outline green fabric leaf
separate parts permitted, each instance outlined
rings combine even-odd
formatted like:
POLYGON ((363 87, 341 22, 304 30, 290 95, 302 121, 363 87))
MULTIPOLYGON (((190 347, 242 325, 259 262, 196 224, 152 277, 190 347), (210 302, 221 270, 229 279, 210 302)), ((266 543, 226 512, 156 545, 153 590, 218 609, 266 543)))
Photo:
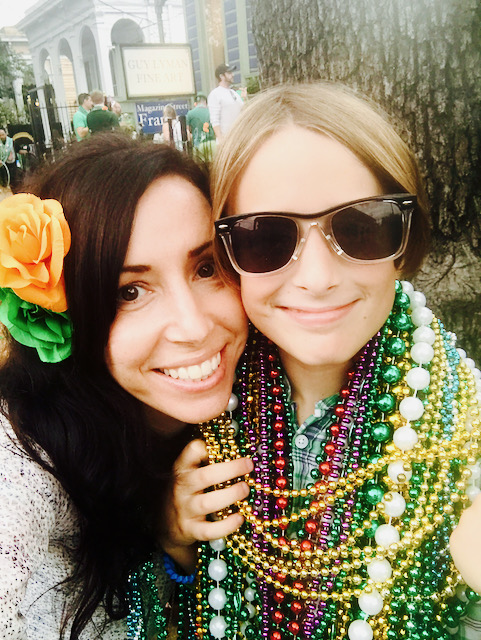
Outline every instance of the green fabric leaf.
POLYGON ((36 349, 41 361, 51 363, 63 361, 71 355, 72 345, 72 325, 68 313, 56 313, 34 304, 20 299, 12 290, 0 288, 0 322, 5 325, 15 340, 24 345, 36 349))

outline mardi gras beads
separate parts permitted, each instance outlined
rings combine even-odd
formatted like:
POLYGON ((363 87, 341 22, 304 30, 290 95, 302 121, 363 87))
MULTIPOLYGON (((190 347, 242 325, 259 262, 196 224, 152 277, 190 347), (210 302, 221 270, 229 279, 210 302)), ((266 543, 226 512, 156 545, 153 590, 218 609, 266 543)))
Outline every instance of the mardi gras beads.
POLYGON ((447 638, 466 607, 455 598, 459 577, 448 555, 448 539, 463 507, 475 497, 481 472, 479 461, 481 373, 455 345, 455 337, 448 333, 427 307, 424 296, 407 283, 397 284, 394 307, 384 327, 362 351, 341 392, 323 450, 315 462, 313 482, 303 488, 294 488, 291 446, 296 426, 278 353, 274 345, 254 331, 240 366, 229 413, 202 427, 212 463, 250 454, 256 467, 248 481, 252 494, 238 505, 246 523, 238 532, 200 548, 194 630, 198 638, 289 640, 306 637, 314 640, 392 638, 408 633, 411 639, 447 638))
MULTIPOLYGON (((226 557, 241 580, 249 573, 254 589, 241 596, 244 602, 253 597, 248 625, 243 625, 239 635, 277 639, 303 637, 347 637, 359 640, 382 628, 389 638, 404 624, 422 629, 419 619, 427 609, 422 604, 427 594, 441 602, 458 579, 443 551, 456 514, 451 502, 462 482, 456 459, 465 460, 469 436, 459 426, 471 411, 461 385, 477 388, 467 374, 449 336, 425 306, 425 298, 406 283, 397 287, 395 307, 374 348, 365 352, 362 375, 364 394, 358 394, 356 385, 361 373, 353 371, 343 395, 323 458, 318 461, 319 479, 304 490, 292 489, 289 447, 293 430, 288 405, 283 401, 282 372, 274 349, 257 334, 253 340, 251 361, 244 361, 240 394, 241 418, 237 418, 244 436, 245 452, 251 454, 259 468, 250 482, 254 496, 239 506, 247 521, 243 530, 227 538, 226 557), (347 443, 342 433, 343 399, 355 404, 359 430, 347 443), (418 565, 433 566, 417 573, 418 565), (402 595, 401 584, 406 584, 407 595, 402 595)), ((472 461, 477 446, 473 437, 470 451, 472 461)), ((441 616, 442 606, 432 611, 434 618, 441 616)), ((479 471, 474 460, 474 478, 479 471)), ((475 422, 476 438, 480 426, 475 422)))

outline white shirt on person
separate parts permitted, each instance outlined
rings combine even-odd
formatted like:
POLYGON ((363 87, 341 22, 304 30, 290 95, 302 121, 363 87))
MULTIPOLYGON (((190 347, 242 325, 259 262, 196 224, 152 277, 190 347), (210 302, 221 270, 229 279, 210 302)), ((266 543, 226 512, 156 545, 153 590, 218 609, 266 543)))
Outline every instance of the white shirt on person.
POLYGON ((210 120, 213 127, 219 127, 223 136, 228 132, 239 115, 243 105, 243 101, 234 89, 224 87, 220 85, 211 91, 208 97, 208 104, 210 115, 210 120))

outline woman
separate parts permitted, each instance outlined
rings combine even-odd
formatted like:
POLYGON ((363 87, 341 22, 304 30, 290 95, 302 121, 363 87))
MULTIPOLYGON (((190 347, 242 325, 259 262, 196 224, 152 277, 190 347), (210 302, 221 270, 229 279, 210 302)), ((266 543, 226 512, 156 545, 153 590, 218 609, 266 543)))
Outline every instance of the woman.
MULTIPOLYGON (((217 275, 212 256, 212 230, 206 178, 197 166, 170 147, 136 143, 123 135, 111 134, 84 142, 33 180, 27 191, 0 204, 0 321, 9 329, 0 375, 3 418, 0 425, 0 467, 3 471, 0 492, 0 622, 4 637, 28 639, 126 638, 128 573, 151 557, 162 541, 164 525, 161 512, 173 462, 191 435, 186 422, 209 419, 227 407, 236 363, 245 343, 245 317, 237 294, 224 285, 217 275)), ((237 473, 245 474, 251 463, 243 461, 237 473)), ((230 530, 240 525, 236 515, 230 530)))
POLYGON ((169 104, 164 107, 162 131, 164 142, 169 143, 176 148, 181 151, 183 150, 183 143, 181 125, 180 121, 178 120, 176 111, 173 105, 169 104))
MULTIPOLYGON (((251 454, 254 464, 249 498, 238 505, 246 525, 225 540, 214 540, 200 549, 195 627, 203 638, 260 638, 274 640, 301 638, 367 640, 371 638, 449 638, 466 606, 453 598, 459 577, 448 555, 449 536, 465 504, 478 492, 472 481, 478 477, 480 374, 428 308, 423 295, 399 279, 417 270, 426 251, 428 232, 426 200, 415 158, 379 110, 342 87, 328 84, 277 87, 252 100, 238 120, 216 156, 212 174, 214 215, 222 218, 215 224, 234 278, 240 283, 243 304, 254 327, 238 370, 235 388, 239 408, 231 416, 202 426, 211 463, 251 454)), ((174 535, 189 545, 195 536, 211 541, 201 493, 193 490, 198 472, 203 474, 202 486, 209 486, 206 469, 197 469, 190 459, 191 472, 175 487, 174 502, 182 506, 174 535)))

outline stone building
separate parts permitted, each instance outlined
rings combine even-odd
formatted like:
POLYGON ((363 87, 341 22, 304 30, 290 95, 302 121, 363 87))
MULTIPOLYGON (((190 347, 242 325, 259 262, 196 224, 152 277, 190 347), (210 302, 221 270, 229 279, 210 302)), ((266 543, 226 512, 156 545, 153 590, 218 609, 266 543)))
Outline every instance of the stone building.
MULTIPOLYGON (((100 89, 107 95, 119 100, 124 111, 135 114, 135 104, 123 95, 123 72, 119 50, 122 45, 188 43, 191 49, 195 92, 208 93, 215 85, 214 68, 224 60, 239 67, 235 82, 243 83, 248 76, 257 74, 257 64, 250 26, 250 0, 117 0, 110 2, 99 0, 39 0, 16 26, 26 34, 30 49, 37 88, 33 97, 34 105, 40 109, 47 147, 51 139, 52 117, 58 130, 61 124, 63 138, 71 135, 71 118, 77 107, 76 98, 79 93, 100 89)), ((192 101, 193 94, 185 98, 192 101)), ((149 96, 154 99, 160 96, 149 96)))

